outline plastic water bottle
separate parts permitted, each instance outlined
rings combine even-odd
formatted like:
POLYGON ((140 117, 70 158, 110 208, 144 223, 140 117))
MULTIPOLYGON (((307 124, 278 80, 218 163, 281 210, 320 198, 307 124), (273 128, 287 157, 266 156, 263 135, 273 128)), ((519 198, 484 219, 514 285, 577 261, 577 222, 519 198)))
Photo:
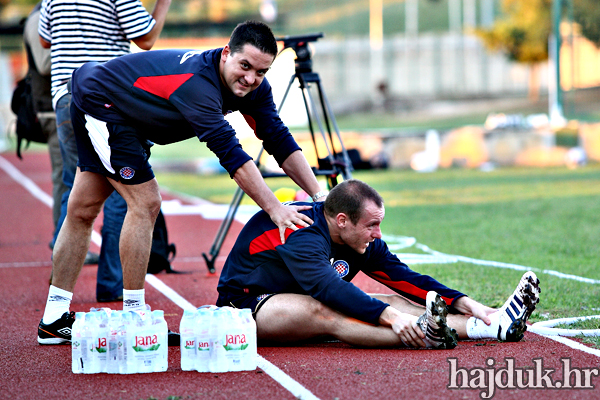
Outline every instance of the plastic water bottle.
POLYGON ((182 371, 189 371, 195 369, 196 357, 196 337, 194 331, 194 326, 197 318, 197 314, 196 310, 189 310, 185 309, 180 324, 179 330, 180 334, 181 366, 182 371))
POLYGON ((81 357, 82 373, 91 373, 91 367, 94 342, 93 335, 94 319, 91 313, 84 313, 83 323, 81 329, 81 357))
POLYGON ((137 362, 135 347, 138 333, 141 329, 138 325, 139 315, 133 312, 128 312, 129 318, 129 325, 127 329, 126 336, 126 341, 127 373, 130 374, 139 372, 137 362))
POLYGON ((245 354, 243 364, 244 364, 242 370, 255 370, 257 367, 257 332, 256 323, 253 317, 250 309, 246 308, 239 310, 240 316, 243 322, 246 333, 246 339, 249 346, 244 350, 245 354))
POLYGON ((152 357, 148 353, 152 344, 152 338, 149 331, 148 326, 150 326, 148 319, 148 315, 144 312, 135 311, 137 312, 133 312, 133 322, 134 332, 133 341, 130 345, 130 349, 132 349, 132 358, 135 365, 134 369, 136 373, 144 373, 153 372, 153 368, 152 357))
POLYGON ((228 372, 228 362, 225 349, 225 333, 228 331, 229 325, 224 308, 218 308, 212 312, 212 315, 210 327, 210 342, 212 347, 210 357, 209 368, 210 372, 228 372))
POLYGON ((245 352, 248 346, 244 323, 240 316, 239 310, 228 307, 224 307, 224 312, 226 324, 226 329, 223 336, 225 354, 228 371, 242 371, 242 361, 245 357, 245 352))
POLYGON ((119 349, 121 354, 120 359, 121 357, 120 373, 125 374, 136 373, 134 362, 132 355, 133 350, 132 347, 134 326, 133 328, 132 312, 123 311, 121 316, 122 318, 122 323, 119 335, 119 349))
POLYGON ((99 318, 96 312, 91 312, 86 314, 86 322, 85 324, 88 328, 90 333, 89 338, 88 345, 90 350, 89 353, 88 365, 85 369, 85 373, 93 374, 102 372, 100 368, 100 361, 98 355, 98 348, 99 326, 100 325, 99 318))
POLYGON ((120 373, 120 366, 122 362, 122 352, 119 351, 119 333, 122 323, 120 311, 112 311, 109 318, 108 325, 108 344, 107 346, 108 350, 107 354, 106 371, 108 373, 120 373))
POLYGON ((73 324, 71 334, 72 332, 72 339, 71 343, 72 347, 72 373, 83 373, 84 364, 83 364, 82 353, 87 352, 82 341, 82 330, 85 320, 85 312, 76 312, 76 318, 73 324))
POLYGON ((96 359, 97 367, 97 373, 105 373, 107 366, 108 338, 109 334, 108 321, 108 315, 105 309, 101 309, 101 310, 94 312, 96 319, 96 334, 94 338, 94 348, 95 352, 93 353, 96 359))
POLYGON ((154 372, 156 364, 159 360, 159 349, 160 347, 158 331, 155 331, 151 316, 148 312, 142 312, 136 311, 134 314, 134 319, 136 322, 136 332, 133 350, 133 357, 134 357, 138 373, 143 373, 154 372))
POLYGON ((165 372, 168 368, 168 327, 164 315, 164 311, 160 310, 154 310, 152 313, 152 330, 158 338, 157 345, 158 345, 154 368, 154 372, 165 372))
POLYGON ((194 334, 196 338, 196 350, 195 369, 199 372, 210 372, 210 367, 211 359, 213 351, 213 343, 214 339, 212 334, 213 326, 212 321, 213 311, 204 307, 198 309, 194 323, 194 334))

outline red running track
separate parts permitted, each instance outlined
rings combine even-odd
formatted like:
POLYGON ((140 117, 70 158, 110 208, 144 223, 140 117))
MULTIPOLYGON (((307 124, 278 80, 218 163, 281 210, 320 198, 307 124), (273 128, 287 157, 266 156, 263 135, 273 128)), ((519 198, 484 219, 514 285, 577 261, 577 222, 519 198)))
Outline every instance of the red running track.
MULTIPOLYGON (((468 399, 487 398, 490 394, 485 376, 506 366, 506 359, 513 359, 516 369, 533 368, 542 361, 544 372, 551 368, 558 370, 544 378, 552 384, 562 380, 563 360, 569 359, 571 366, 590 370, 592 374, 600 368, 600 358, 529 332, 521 343, 498 343, 494 341, 461 341, 456 349, 448 351, 369 349, 358 349, 339 343, 312 344, 295 347, 260 347, 261 367, 255 371, 217 374, 181 371, 179 348, 169 347, 169 369, 163 373, 127 375, 77 375, 71 373, 70 346, 39 346, 36 340, 36 329, 45 305, 51 268, 49 242, 52 229, 51 211, 48 204, 37 198, 17 180, 23 180, 6 172, 15 168, 46 194, 51 192, 49 157, 44 153, 26 153, 22 162, 11 154, 0 155, 0 311, 2 315, 0 349, 0 399, 165 399, 171 396, 187 399, 286 399, 302 398, 335 399, 468 399), (457 368, 471 368, 469 381, 472 387, 449 389, 452 357, 457 368), (486 360, 495 361, 490 368, 486 360)), ((178 253, 173 269, 191 272, 185 275, 160 274, 155 276, 194 306, 215 303, 218 273, 241 225, 235 222, 217 261, 217 275, 209 275, 202 257, 210 248, 220 221, 205 219, 197 215, 166 215, 170 239, 177 244, 178 253)), ((543 389, 544 379, 538 379, 539 388, 517 388, 495 389, 493 399, 543 398, 547 400, 600 398, 600 377, 590 374, 590 389, 543 389)), ((95 266, 85 266, 75 289, 72 311, 84 311, 100 306, 95 301, 95 266)), ((149 284, 146 288, 146 301, 155 309, 164 309, 168 325, 177 332, 183 309, 149 284)), ((390 292, 361 275, 355 283, 366 291, 390 292)), ((109 307, 121 309, 121 303, 108 303, 109 307)), ((100 218, 95 229, 100 230, 100 218)))

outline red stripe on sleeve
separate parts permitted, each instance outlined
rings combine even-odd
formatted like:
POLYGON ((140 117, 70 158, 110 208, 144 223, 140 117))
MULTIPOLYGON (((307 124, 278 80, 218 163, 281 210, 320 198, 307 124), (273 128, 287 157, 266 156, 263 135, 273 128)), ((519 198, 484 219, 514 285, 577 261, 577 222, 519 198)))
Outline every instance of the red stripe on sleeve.
POLYGON ((256 136, 256 122, 253 117, 250 116, 245 114, 242 114, 244 118, 250 127, 254 132, 256 136))
MULTIPOLYGON (((427 291, 405 281, 394 281, 385 273, 381 271, 376 271, 368 273, 368 275, 381 283, 389 287, 397 290, 414 296, 423 299, 425 302, 427 291)), ((452 304, 453 299, 447 297, 441 296, 448 305, 452 304)))
POLYGON ((171 94, 194 75, 193 73, 187 73, 185 74, 168 75, 139 77, 136 81, 133 86, 160 97, 167 99, 169 98, 171 94))
MULTIPOLYGON (((269 250, 275 250, 276 247, 282 244, 280 238, 279 231, 280 230, 276 228, 265 232, 251 241, 249 248, 250 255, 269 250)), ((284 234, 285 239, 286 241, 290 234, 294 232, 291 228, 287 228, 284 234)), ((295 225, 299 228, 303 228, 301 226, 295 225)))

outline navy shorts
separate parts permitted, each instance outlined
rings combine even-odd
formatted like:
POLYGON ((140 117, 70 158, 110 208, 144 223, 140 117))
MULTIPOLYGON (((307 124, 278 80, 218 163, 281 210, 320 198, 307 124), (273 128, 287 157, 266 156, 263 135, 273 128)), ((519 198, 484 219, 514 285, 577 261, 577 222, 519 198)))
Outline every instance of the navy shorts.
POLYGON ((265 303, 278 293, 257 295, 245 294, 239 294, 220 292, 216 305, 220 307, 228 306, 240 309, 247 308, 251 309, 254 319, 256 319, 256 314, 265 303))
POLYGON ((77 145, 79 161, 77 165, 81 170, 97 173, 128 185, 140 184, 152 180, 155 176, 148 161, 152 143, 139 135, 134 127, 101 121, 86 114, 72 102, 71 107, 71 117, 77 145))

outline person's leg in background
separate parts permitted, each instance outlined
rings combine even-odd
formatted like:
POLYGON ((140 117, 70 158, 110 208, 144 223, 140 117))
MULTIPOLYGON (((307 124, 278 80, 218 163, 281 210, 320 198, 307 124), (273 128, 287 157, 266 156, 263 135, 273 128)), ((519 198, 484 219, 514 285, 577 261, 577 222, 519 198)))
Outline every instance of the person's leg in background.
POLYGON ((102 243, 97 274, 96 297, 98 302, 104 302, 119 301, 123 299, 123 274, 119 250, 119 245, 120 235, 124 219, 127 212, 127 205, 125 201, 117 191, 114 191, 105 202, 104 207, 104 216, 102 230, 102 243))
MULTIPOLYGON (((60 98, 56 105, 56 125, 63 165, 62 176, 62 180, 66 188, 61 199, 60 217, 55 230, 52 245, 53 246, 64 221, 66 217, 68 200, 74 182, 78 159, 77 146, 72 125, 70 112, 71 98, 71 94, 67 94, 60 98)), ((99 259, 98 254, 88 251, 84 264, 97 264, 99 259)))
POLYGON ((62 196, 65 192, 67 188, 62 179, 63 165, 56 125, 56 118, 41 118, 42 129, 46 132, 48 132, 48 147, 51 164, 51 173, 53 188, 52 196, 53 200, 53 210, 52 208, 53 221, 55 232, 60 217, 62 196))

